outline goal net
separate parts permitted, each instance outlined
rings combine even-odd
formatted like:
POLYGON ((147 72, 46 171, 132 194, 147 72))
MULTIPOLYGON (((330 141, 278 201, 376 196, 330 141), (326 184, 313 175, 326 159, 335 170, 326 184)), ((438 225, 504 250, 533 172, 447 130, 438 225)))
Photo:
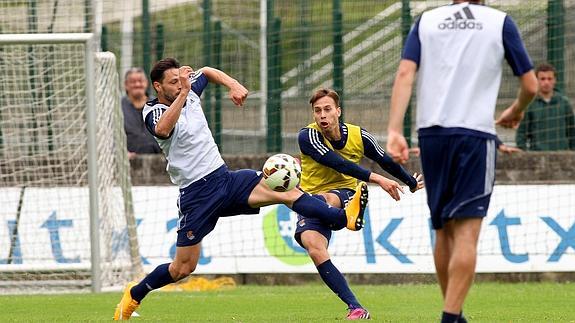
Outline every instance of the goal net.
POLYGON ((86 43, 60 41, 57 45, 46 42, 24 44, 4 43, 0 45, 0 293, 26 292, 48 292, 94 288, 94 284, 105 289, 125 282, 138 272, 139 260, 132 209, 128 164, 115 56, 110 53, 87 54, 86 43), (90 161, 88 138, 91 130, 88 121, 90 106, 95 107, 94 156, 90 161), (96 185, 88 185, 91 178, 97 178, 96 185), (91 232, 91 225, 98 225, 95 232, 91 232), (91 220, 91 214, 97 215, 97 221, 91 220), (90 168, 98 173, 91 177, 90 168), (90 97, 95 97, 93 104, 88 101, 90 97), (88 60, 92 55, 92 65, 88 60))

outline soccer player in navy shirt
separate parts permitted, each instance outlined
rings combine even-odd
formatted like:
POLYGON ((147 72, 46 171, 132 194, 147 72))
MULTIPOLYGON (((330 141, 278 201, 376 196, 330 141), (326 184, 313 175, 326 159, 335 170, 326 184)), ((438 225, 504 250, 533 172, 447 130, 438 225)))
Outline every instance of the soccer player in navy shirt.
POLYGON ((408 146, 402 134, 402 124, 417 72, 417 125, 422 166, 427 188, 427 202, 430 209, 432 225, 436 232, 434 258, 437 276, 443 296, 442 322, 467 322, 461 313, 464 301, 474 279, 477 254, 477 246, 482 220, 486 215, 493 187, 496 152, 494 114, 502 73, 502 61, 506 60, 521 83, 517 98, 502 114, 496 123, 509 127, 516 126, 521 119, 523 112, 537 91, 537 82, 532 65, 514 21, 504 12, 482 5, 477 1, 456 1, 451 5, 443 6, 423 13, 415 23, 406 41, 392 91, 387 150, 397 161, 404 162, 408 159, 408 146))
POLYGON ((195 72, 188 66, 181 66, 174 58, 167 58, 156 63, 152 69, 150 77, 158 98, 148 102, 144 108, 143 115, 148 131, 154 135, 168 162, 167 170, 173 183, 181 187, 178 200, 179 216, 175 258, 173 262, 160 265, 137 284, 129 283, 114 314, 114 320, 128 320, 149 292, 184 278, 195 270, 200 256, 202 239, 213 230, 220 217, 259 213, 259 207, 274 204, 285 204, 296 212, 309 217, 316 217, 335 228, 347 227, 352 230, 360 230, 367 201, 367 192, 358 191, 355 199, 343 209, 332 207, 297 188, 286 192, 274 192, 264 182, 260 171, 245 169, 234 171, 228 170, 217 148, 202 110, 200 95, 209 82, 224 85, 229 89, 229 97, 235 105, 242 106, 248 94, 247 89, 236 80, 218 69, 205 67, 195 72))
MULTIPOLYGON (((370 171, 358 165, 364 156, 376 162, 386 171, 408 185, 413 193, 424 186, 420 175, 416 174, 412 176, 405 171, 402 166, 394 162, 382 149, 375 138, 366 130, 356 125, 340 122, 341 110, 338 93, 330 89, 319 89, 310 99, 314 122, 299 131, 298 141, 301 152, 302 176, 301 187, 305 191, 335 207, 343 208, 356 193, 359 179, 361 188, 367 181, 376 184, 386 191, 394 200, 399 200, 402 189, 396 181, 388 179, 381 175, 370 171)), ((319 219, 309 218, 304 215, 298 215, 295 236, 296 241, 306 250, 313 261, 323 281, 348 307, 347 320, 370 319, 370 314, 359 302, 349 287, 344 277, 331 261, 328 251, 328 244, 333 230, 319 219)))

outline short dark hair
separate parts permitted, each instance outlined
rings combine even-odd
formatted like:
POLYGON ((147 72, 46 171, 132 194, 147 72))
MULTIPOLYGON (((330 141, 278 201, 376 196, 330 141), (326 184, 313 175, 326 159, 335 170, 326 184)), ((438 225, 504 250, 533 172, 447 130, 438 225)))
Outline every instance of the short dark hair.
POLYGON ((180 65, 178 61, 174 58, 164 58, 156 63, 153 67, 150 73, 150 76, 151 82, 160 82, 163 80, 165 71, 174 68, 180 68, 180 65))
POLYGON ((326 96, 327 96, 333 99, 337 107, 339 107, 339 96, 337 92, 332 89, 326 88, 321 88, 314 93, 309 102, 309 103, 313 106, 316 101, 326 96))
POLYGON ((539 72, 552 72, 555 74, 556 74, 556 70, 554 66, 548 63, 542 63, 537 66, 535 72, 536 76, 537 76, 539 72))

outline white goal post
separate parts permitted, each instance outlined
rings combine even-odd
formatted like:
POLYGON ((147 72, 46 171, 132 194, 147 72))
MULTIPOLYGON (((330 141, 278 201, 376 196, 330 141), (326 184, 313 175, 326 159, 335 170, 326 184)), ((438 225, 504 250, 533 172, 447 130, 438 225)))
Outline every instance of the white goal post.
POLYGON ((128 163, 120 100, 119 81, 115 58, 112 53, 96 53, 93 33, 60 33, 56 34, 0 34, 0 83, 0 128, 0 233, 0 245, 10 246, 0 249, 0 293, 13 291, 25 285, 38 289, 44 279, 51 280, 55 277, 61 284, 52 282, 39 290, 51 292, 54 285, 70 286, 77 282, 95 292, 118 285, 142 273, 131 194, 128 163), (62 244, 78 244, 74 255, 63 255, 62 244), (84 242, 83 228, 89 228, 89 246, 84 242), (30 235, 39 241, 37 246, 19 241, 28 241, 30 235), (52 247, 44 250, 43 235, 52 247), (46 214, 50 214, 46 222, 39 218, 46 214), (73 221, 77 224, 90 221, 76 229, 73 221), (25 226, 45 229, 33 231, 25 226), (56 218, 67 214, 66 220, 56 218), (45 256, 51 248, 51 257, 45 256))

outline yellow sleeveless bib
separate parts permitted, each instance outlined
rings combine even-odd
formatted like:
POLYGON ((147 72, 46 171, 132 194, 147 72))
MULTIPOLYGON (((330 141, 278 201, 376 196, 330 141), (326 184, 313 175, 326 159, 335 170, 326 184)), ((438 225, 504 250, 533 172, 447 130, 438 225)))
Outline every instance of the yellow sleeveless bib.
MULTIPOLYGON (((313 160, 310 156, 301 153, 301 159, 302 173, 300 186, 305 191, 312 194, 316 194, 322 192, 326 192, 330 190, 344 188, 355 189, 357 182, 355 178, 341 173, 333 169, 323 165, 313 160)), ((322 143, 344 158, 354 163, 358 164, 363 156, 364 150, 360 127, 346 123, 348 130, 348 137, 345 146, 340 150, 334 149, 329 141, 324 138, 322 143)), ((306 127, 315 129, 322 133, 318 125, 314 122, 306 127)))

